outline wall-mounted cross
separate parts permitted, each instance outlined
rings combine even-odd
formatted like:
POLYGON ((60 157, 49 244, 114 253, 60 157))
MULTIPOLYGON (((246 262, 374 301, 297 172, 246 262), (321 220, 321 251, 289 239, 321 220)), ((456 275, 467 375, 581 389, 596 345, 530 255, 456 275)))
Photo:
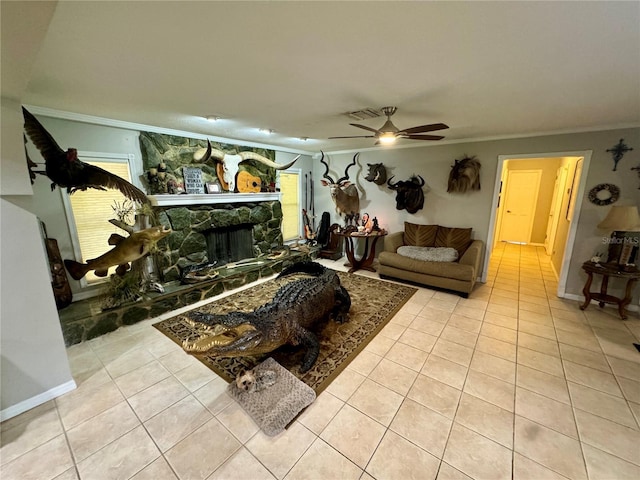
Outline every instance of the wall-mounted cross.
POLYGON ((618 144, 614 145, 611 149, 607 149, 606 151, 612 153, 612 157, 614 162, 614 166, 613 171, 616 171, 618 162, 620 161, 626 152, 634 150, 625 144, 624 143, 624 139, 620 139, 618 144))

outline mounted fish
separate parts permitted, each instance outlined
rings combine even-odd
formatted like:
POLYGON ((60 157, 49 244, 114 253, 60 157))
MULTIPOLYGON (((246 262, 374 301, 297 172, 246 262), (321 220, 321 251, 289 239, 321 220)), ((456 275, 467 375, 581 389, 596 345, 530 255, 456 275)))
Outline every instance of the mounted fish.
POLYGON ((24 127, 27 134, 33 143, 37 147, 45 161, 45 173, 52 181, 51 188, 52 192, 56 186, 66 187, 69 194, 79 190, 85 190, 92 188, 99 190, 113 189, 118 190, 129 199, 140 204, 149 203, 146 194, 124 179, 105 170, 81 161, 78 157, 77 149, 69 148, 66 152, 60 147, 49 133, 35 117, 23 107, 23 114, 25 121, 24 127))
POLYGON ((171 233, 171 229, 163 226, 158 226, 136 231, 118 221, 111 220, 110 222, 128 231, 130 235, 126 238, 118 234, 112 234, 108 241, 109 245, 114 245, 113 249, 94 259, 87 260, 87 263, 82 263, 71 260, 64 260, 65 265, 72 278, 79 280, 86 275, 89 271, 94 270, 95 275, 99 277, 106 277, 110 266, 117 266, 116 273, 121 276, 125 274, 130 267, 130 263, 147 255, 159 240, 171 233))
POLYGON ((475 156, 466 156, 459 160, 454 160, 454 165, 450 168, 452 169, 449 176, 447 193, 465 193, 470 190, 474 191, 478 191, 481 189, 480 180, 480 171, 481 165, 475 156))

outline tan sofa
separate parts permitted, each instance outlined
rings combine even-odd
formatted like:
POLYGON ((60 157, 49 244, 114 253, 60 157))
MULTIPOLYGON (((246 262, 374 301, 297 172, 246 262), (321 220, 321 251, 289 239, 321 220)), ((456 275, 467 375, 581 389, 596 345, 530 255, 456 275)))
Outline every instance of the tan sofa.
POLYGON ((388 278, 399 279, 423 285, 459 292, 466 299, 473 289, 477 278, 480 274, 481 262, 483 255, 484 245, 483 241, 471 239, 471 229, 464 229, 444 227, 436 225, 419 225, 405 222, 405 231, 393 233, 385 237, 384 250, 378 256, 379 265, 378 272, 381 278, 388 278), (395 253, 402 245, 446 247, 455 248, 458 252, 458 260, 451 262, 442 262, 418 260, 395 253))

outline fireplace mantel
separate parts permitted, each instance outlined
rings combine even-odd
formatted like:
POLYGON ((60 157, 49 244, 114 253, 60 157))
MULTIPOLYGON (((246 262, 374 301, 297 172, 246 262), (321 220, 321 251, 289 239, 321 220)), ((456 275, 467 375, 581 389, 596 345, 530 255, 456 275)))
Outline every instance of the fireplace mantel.
POLYGON ((177 194, 155 195, 147 195, 150 201, 152 206, 172 206, 195 205, 218 204, 260 202, 280 200, 280 193, 268 193, 262 192, 260 193, 230 193, 208 194, 177 194))

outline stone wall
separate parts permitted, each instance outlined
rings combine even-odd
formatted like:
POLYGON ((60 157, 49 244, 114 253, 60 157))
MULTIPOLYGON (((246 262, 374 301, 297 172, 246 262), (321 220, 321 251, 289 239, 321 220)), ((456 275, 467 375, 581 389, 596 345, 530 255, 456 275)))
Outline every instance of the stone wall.
POLYGON ((183 267, 205 263, 215 260, 208 258, 206 238, 204 233, 208 230, 248 224, 252 225, 254 256, 269 253, 272 249, 283 245, 283 239, 281 230, 282 210, 279 200, 269 202, 234 204, 208 206, 198 206, 163 208, 157 208, 157 214, 160 223, 171 228, 172 232, 158 244, 159 251, 156 255, 157 268, 164 282, 178 280, 183 267))
MULTIPOLYGON (((183 167, 194 167, 202 169, 204 182, 217 184, 222 188, 217 176, 214 160, 210 160, 205 164, 194 161, 193 156, 196 151, 207 146, 207 140, 198 139, 148 132, 140 132, 139 140, 144 170, 147 193, 152 194, 177 193, 171 189, 175 187, 184 188, 183 167), (163 167, 163 180, 156 176, 152 178, 149 173, 151 169, 159 170, 161 164, 163 167)), ((276 170, 259 162, 251 160, 246 160, 240 164, 239 171, 244 171, 260 178, 263 186, 275 184, 276 178, 276 170)), ((249 147, 216 142, 211 142, 212 147, 228 154, 235 154, 246 151, 257 153, 275 162, 275 151, 256 147, 249 147)))

